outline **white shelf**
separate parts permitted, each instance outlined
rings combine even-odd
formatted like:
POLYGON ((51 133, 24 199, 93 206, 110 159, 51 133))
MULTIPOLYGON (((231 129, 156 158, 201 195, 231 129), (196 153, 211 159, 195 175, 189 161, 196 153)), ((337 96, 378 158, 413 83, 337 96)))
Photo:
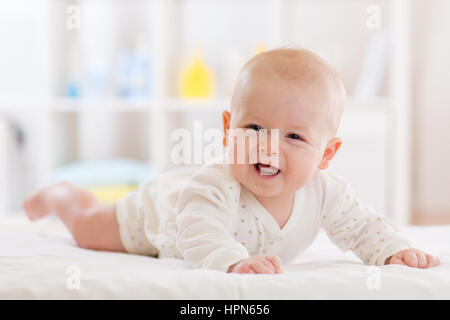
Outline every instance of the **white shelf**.
POLYGON ((230 99, 223 98, 209 99, 180 99, 176 98, 136 100, 114 99, 83 99, 77 100, 65 98, 61 98, 51 102, 51 112, 72 113, 90 111, 90 110, 110 112, 149 112, 156 111, 179 112, 214 111, 218 111, 226 109, 230 99))
MULTIPOLYGON (((47 104, 36 104, 35 100, 27 99, 0 99, 0 112, 7 113, 12 110, 35 110, 56 113, 75 113, 91 111, 114 112, 150 112, 154 111, 187 113, 203 111, 208 112, 218 112, 229 109, 230 103, 230 98, 192 99, 170 98, 156 100, 152 99, 129 100, 123 99, 85 99, 57 98, 56 99, 47 100, 47 104)), ((392 100, 387 97, 381 97, 368 101, 364 101, 351 98, 347 99, 345 108, 345 112, 387 112, 392 111, 393 105, 392 100)))

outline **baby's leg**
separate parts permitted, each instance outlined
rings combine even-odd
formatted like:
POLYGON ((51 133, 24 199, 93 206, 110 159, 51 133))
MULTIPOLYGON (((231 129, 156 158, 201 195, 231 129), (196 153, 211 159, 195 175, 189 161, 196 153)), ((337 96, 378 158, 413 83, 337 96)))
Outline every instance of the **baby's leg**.
POLYGON ((120 238, 119 227, 116 218, 116 208, 115 204, 105 205, 101 204, 92 193, 77 187, 67 182, 61 182, 42 189, 34 193, 25 200, 23 205, 28 217, 32 220, 36 220, 53 213, 65 224, 80 247, 97 250, 115 251, 126 252, 120 238))

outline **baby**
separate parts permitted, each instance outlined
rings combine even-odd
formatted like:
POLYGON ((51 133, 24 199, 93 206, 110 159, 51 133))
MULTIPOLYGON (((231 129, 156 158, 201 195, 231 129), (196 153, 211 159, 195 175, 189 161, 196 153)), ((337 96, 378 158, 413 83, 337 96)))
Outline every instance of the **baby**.
POLYGON ((362 204, 350 186, 339 176, 325 171, 342 144, 342 140, 336 136, 345 101, 345 90, 339 75, 322 59, 306 49, 282 48, 261 53, 252 58, 240 71, 232 98, 230 112, 223 111, 224 142, 230 161, 209 163, 194 171, 176 171, 162 174, 141 184, 138 190, 130 192, 114 204, 101 204, 94 195, 67 182, 62 182, 42 189, 29 196, 24 202, 24 209, 32 221, 53 213, 65 224, 80 247, 89 249, 125 252, 163 258, 178 258, 186 260, 191 266, 240 273, 282 273, 282 264, 286 265, 311 244, 322 227, 332 241, 343 251, 351 250, 367 265, 401 264, 410 267, 427 268, 440 264, 438 258, 412 247, 410 242, 399 234, 397 229, 388 219, 362 204), (265 143, 259 137, 255 146, 246 147, 243 154, 244 163, 235 163, 239 152, 238 140, 230 133, 239 128, 247 132, 267 132, 265 143))

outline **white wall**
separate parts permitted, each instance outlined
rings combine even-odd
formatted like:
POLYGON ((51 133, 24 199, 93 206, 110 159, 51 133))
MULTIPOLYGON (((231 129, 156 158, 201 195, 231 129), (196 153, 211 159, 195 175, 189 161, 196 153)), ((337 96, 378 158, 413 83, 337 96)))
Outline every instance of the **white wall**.
POLYGON ((6 200, 7 180, 7 151, 6 153, 7 145, 7 136, 8 132, 7 127, 7 123, 4 118, 0 116, 0 214, 6 210, 7 206, 6 200))
POLYGON ((450 167, 449 163, 450 155, 450 94, 449 90, 450 82, 450 21, 448 17, 450 10, 450 0, 434 0, 428 1, 414 0, 414 15, 413 20, 414 48, 413 52, 414 66, 414 94, 413 98, 415 111, 414 142, 414 177, 415 181, 414 188, 414 207, 417 212, 432 214, 450 213, 450 167))

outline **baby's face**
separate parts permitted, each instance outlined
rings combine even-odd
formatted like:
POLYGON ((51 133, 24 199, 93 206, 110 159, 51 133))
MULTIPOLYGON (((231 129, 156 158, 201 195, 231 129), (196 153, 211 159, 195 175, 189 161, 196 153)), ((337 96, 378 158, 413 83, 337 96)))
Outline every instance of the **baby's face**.
MULTIPOLYGON (((267 142, 258 140, 256 146, 245 147, 245 164, 231 164, 232 173, 236 179, 256 195, 263 197, 272 197, 294 192, 304 186, 310 179, 321 162, 329 137, 328 123, 326 114, 329 109, 330 100, 317 85, 307 84, 299 85, 280 79, 259 78, 240 90, 233 106, 230 121, 224 125, 232 129, 256 130, 267 129, 267 142), (271 136, 275 132, 270 129, 279 129, 278 147, 271 145, 271 136), (278 165, 268 160, 271 156, 278 156, 278 165), (253 164, 248 161, 257 153, 257 163, 253 164)), ((238 152, 237 140, 228 138, 227 144, 234 143, 234 155, 238 152)))

